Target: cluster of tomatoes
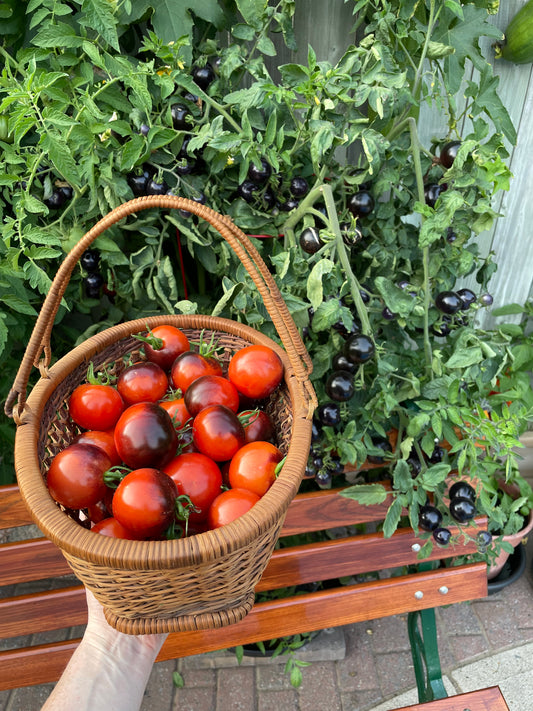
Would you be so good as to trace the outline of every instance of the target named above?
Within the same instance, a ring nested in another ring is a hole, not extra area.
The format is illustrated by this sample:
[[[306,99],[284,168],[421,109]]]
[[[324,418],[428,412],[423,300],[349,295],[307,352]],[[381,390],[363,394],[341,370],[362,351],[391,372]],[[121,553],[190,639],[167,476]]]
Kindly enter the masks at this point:
[[[51,497],[68,510],[81,511],[91,530],[109,536],[139,540],[153,540],[181,537],[226,525],[249,510],[273,484],[283,462],[283,454],[273,442],[274,430],[273,422],[262,406],[283,380],[283,363],[276,352],[264,345],[248,345],[233,353],[225,371],[212,350],[206,353],[192,349],[187,336],[175,326],[164,325],[137,336],[143,343],[144,357],[126,365],[114,383],[104,382],[89,368],[87,382],[76,387],[69,398],[69,415],[82,432],[52,459],[46,478]]]

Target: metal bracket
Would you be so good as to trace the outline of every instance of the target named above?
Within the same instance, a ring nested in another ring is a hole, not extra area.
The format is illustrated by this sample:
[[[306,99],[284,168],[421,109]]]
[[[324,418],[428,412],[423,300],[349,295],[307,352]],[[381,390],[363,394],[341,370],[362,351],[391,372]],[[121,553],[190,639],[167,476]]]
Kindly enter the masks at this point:
[[[409,612],[407,623],[419,699],[419,703],[423,703],[448,697],[443,681],[438,648],[436,621],[434,608]],[[432,568],[432,563],[424,563],[419,566],[419,570],[428,570]]]

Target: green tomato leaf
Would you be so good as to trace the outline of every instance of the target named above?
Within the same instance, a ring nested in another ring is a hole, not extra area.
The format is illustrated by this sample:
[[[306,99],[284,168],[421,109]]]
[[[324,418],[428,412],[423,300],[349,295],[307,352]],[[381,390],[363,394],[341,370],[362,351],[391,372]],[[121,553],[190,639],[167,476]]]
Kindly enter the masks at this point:
[[[348,487],[344,489],[340,492],[340,495],[346,498],[355,500],[356,501],[363,505],[374,505],[383,503],[386,500],[389,493],[382,484],[361,484]]]

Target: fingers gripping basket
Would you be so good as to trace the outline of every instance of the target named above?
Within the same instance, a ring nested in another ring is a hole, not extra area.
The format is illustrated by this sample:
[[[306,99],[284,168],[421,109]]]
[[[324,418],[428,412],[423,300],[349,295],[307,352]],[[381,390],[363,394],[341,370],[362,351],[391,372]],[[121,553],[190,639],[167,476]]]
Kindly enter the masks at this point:
[[[287,509],[301,482],[309,451],[312,416],[316,399],[308,378],[311,368],[310,359],[272,276],[250,241],[228,218],[190,200],[173,196],[147,196],[127,202],[106,215],[83,237],[61,264],[39,315],[15,382],[6,401],[6,412],[16,419],[15,463],[18,482],[25,503],[42,532],[59,547],[76,575],[103,605],[108,622],[121,631],[132,634],[214,628],[238,621],[253,607],[254,589],[272,553]],[[213,333],[224,350],[226,362],[237,349],[252,344],[267,344],[279,354],[285,367],[284,381],[269,403],[276,424],[278,445],[287,457],[277,482],[249,512],[227,526],[179,540],[161,541],[134,541],[115,539],[89,532],[53,501],[44,481],[51,458],[71,441],[77,432],[68,417],[68,400],[73,389],[84,380],[91,360],[96,368],[122,362],[122,356],[140,347],[133,334],[168,322],[183,330],[191,341],[197,339],[202,331],[208,340]],[[276,328],[283,348],[254,329],[231,320],[198,315],[169,315],[145,318],[117,325],[90,338],[51,366],[50,338],[55,316],[72,272],[80,256],[104,230],[131,214],[153,207],[164,209],[184,209],[209,222],[231,246],[251,277]],[[29,378],[34,364],[40,368],[41,377],[26,399]]]

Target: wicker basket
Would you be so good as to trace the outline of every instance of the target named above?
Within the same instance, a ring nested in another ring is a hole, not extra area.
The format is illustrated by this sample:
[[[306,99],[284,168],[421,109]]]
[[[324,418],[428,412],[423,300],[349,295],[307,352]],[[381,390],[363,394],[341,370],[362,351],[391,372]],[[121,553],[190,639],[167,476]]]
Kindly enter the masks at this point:
[[[33,519],[45,535],[59,547],[77,576],[104,606],[107,621],[118,630],[131,634],[215,628],[241,620],[253,606],[255,588],[275,546],[287,509],[301,482],[310,446],[312,415],[317,401],[309,379],[311,362],[290,314],[269,271],[250,241],[229,219],[193,201],[175,196],[146,196],[125,203],[101,219],[68,254],[57,273],[39,315],[5,409],[16,420],[15,464],[20,491]],[[131,335],[167,322],[183,330],[190,339],[215,335],[228,360],[241,347],[252,344],[267,344],[282,358],[285,371],[282,385],[271,398],[269,406],[276,422],[277,442],[287,459],[275,484],[249,512],[227,526],[177,541],[128,541],[94,534],[79,524],[73,512],[65,511],[51,499],[44,478],[51,458],[69,443],[78,431],[68,418],[68,398],[75,387],[84,381],[90,360],[97,366],[121,362],[123,355],[140,348]],[[51,357],[50,338],[55,316],[72,272],[81,255],[102,232],[130,214],[154,207],[165,209],[184,209],[208,221],[230,245],[251,277],[278,332],[283,348],[254,329],[231,320],[198,315],[169,315],[145,318],[112,327],[86,340],[50,367]],[[34,364],[40,368],[41,377],[26,400],[29,379]]]

